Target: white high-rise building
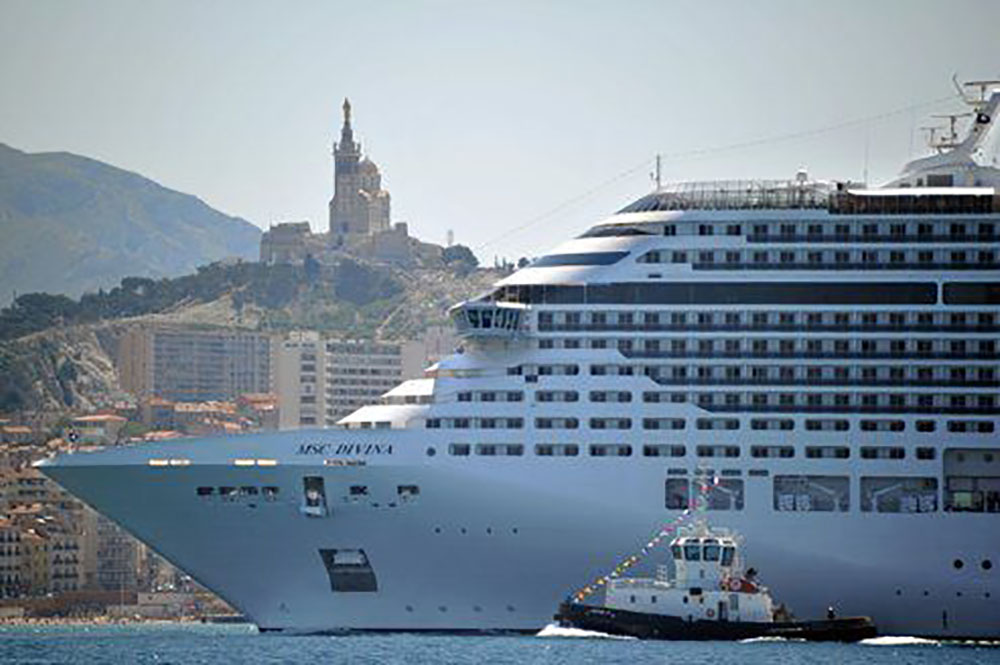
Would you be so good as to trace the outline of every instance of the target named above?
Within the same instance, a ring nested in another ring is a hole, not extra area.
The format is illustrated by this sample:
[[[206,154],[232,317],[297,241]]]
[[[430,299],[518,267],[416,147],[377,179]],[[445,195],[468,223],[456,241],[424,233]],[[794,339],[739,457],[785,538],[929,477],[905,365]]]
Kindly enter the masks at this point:
[[[279,400],[281,429],[323,426],[332,427],[342,418],[361,406],[370,403],[405,379],[419,377],[427,362],[428,352],[423,341],[390,342],[358,339],[325,338],[315,331],[292,332],[276,344],[276,389]],[[440,345],[440,340],[435,336],[432,351]]]

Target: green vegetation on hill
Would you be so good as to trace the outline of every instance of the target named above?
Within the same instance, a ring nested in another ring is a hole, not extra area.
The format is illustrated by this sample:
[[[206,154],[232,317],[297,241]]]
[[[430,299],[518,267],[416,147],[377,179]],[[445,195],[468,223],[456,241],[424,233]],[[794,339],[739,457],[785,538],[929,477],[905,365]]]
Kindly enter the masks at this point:
[[[127,276],[116,288],[86,294],[77,300],[61,295],[34,293],[19,296],[12,305],[0,311],[0,339],[12,339],[55,326],[65,326],[166,312],[178,307],[214,301],[229,294],[237,313],[249,304],[276,313],[275,320],[281,320],[280,311],[301,300],[308,300],[318,307],[323,302],[342,302],[352,311],[396,296],[404,290],[403,282],[385,268],[360,263],[345,257],[331,267],[308,262],[305,266],[263,264],[248,262],[229,264],[216,263],[198,268],[195,273],[175,278],[153,279]]]
[[[97,161],[68,153],[25,153],[0,143],[0,296],[0,304],[10,303],[13,293],[44,292],[76,296],[103,287],[110,288],[129,275],[154,278],[176,276],[194,271],[196,267],[229,257],[256,259],[261,231],[245,220],[219,213],[195,197],[168,189],[141,176]]]

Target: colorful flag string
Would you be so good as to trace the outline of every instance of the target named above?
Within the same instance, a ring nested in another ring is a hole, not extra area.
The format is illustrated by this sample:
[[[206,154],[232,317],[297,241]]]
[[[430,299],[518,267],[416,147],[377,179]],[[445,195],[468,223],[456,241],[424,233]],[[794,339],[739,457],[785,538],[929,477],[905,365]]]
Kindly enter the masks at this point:
[[[676,517],[659,528],[650,540],[636,553],[624,558],[613,568],[611,572],[596,579],[572,594],[575,602],[581,602],[587,597],[620,576],[640,561],[659,545],[662,540],[676,531],[694,514],[700,504],[706,503],[709,492],[721,482],[718,476],[713,476],[710,483],[703,481],[700,485],[698,495],[690,500],[687,507]]]

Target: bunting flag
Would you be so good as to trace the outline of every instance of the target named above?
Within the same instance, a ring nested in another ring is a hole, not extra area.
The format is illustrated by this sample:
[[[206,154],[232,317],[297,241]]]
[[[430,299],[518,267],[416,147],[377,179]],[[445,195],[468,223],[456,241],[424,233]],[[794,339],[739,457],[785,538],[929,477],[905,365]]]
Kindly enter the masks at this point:
[[[593,581],[573,594],[574,599],[578,602],[582,602],[585,598],[609,583],[612,579],[617,579],[621,573],[637,563],[659,545],[661,541],[691,516],[693,510],[697,510],[699,500],[705,500],[711,489],[718,486],[721,481],[719,476],[713,475],[710,482],[700,482],[699,495],[689,501],[689,507],[685,509],[673,520],[663,525],[639,552],[624,558],[614,567],[610,573]]]

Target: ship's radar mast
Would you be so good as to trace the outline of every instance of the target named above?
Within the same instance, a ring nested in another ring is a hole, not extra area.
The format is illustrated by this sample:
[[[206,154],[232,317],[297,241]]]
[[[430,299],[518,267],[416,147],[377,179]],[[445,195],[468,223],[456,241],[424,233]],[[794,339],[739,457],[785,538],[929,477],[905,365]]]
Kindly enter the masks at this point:
[[[960,144],[959,137],[957,130],[957,121],[962,118],[971,117],[974,115],[971,111],[964,113],[940,114],[932,114],[932,118],[946,119],[949,121],[948,132],[947,136],[940,139],[937,143],[931,142],[930,147],[936,149],[940,152],[956,148]],[[944,129],[942,126],[938,129]]]

